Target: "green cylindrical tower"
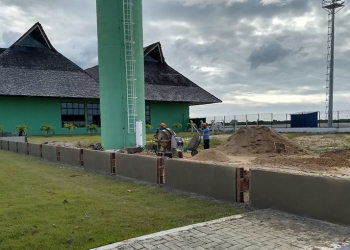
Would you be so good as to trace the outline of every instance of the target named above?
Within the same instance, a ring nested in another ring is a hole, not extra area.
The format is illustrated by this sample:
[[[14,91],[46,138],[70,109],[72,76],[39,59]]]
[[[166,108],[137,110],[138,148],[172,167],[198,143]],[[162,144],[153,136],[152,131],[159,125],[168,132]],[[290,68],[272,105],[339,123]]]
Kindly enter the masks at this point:
[[[137,86],[136,91],[137,101],[136,99],[137,107],[137,119],[143,121],[143,127],[144,131],[146,126],[145,113],[145,100],[144,65],[143,39],[143,32],[142,9],[142,0],[133,0],[139,4],[135,4],[133,9],[134,15],[134,38],[135,44],[139,44],[135,48],[135,55],[136,65],[136,84]],[[143,134],[143,140],[144,146],[146,143],[146,136],[145,131]]]
[[[126,147],[131,147],[136,146],[135,120],[140,120],[145,121],[144,74],[142,22],[142,0],[96,0],[97,4],[97,22],[98,44],[99,70],[101,122],[101,136],[102,144],[105,149],[120,149]],[[134,81],[130,75],[135,67]],[[142,51],[142,59],[140,56],[140,51]],[[130,25],[130,19],[134,25]],[[143,136],[145,139],[145,132]]]

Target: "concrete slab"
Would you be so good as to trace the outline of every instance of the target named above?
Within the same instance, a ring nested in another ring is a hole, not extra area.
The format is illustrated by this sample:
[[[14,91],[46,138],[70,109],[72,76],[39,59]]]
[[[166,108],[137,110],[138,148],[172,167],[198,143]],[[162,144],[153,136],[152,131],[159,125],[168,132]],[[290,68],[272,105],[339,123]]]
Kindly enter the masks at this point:
[[[18,149],[18,153],[28,155],[28,143],[24,142],[19,142],[17,143]]]
[[[156,184],[157,182],[157,159],[154,157],[141,156],[137,155],[128,154],[116,153],[116,174],[122,176],[138,180]]]
[[[42,147],[42,158],[51,162],[57,162],[57,148],[56,146],[52,146],[43,144]]]
[[[251,175],[250,202],[253,207],[262,209],[267,208],[271,208],[299,215],[327,221],[335,223],[350,225],[350,201],[349,197],[350,189],[350,181],[316,176],[310,176],[260,170],[251,169]]]
[[[9,141],[9,151],[17,153],[18,151],[18,146],[17,145],[18,143],[14,141]]]
[[[87,169],[103,173],[111,174],[112,158],[112,154],[113,153],[94,150],[85,150],[84,148],[83,152],[84,160],[84,168]]]
[[[81,157],[82,149],[74,148],[59,147],[60,153],[60,162],[63,164],[65,164],[73,166],[81,166]]]
[[[0,140],[12,141],[19,142],[26,142],[26,138],[25,136],[21,136],[5,137],[1,137],[0,135]]]
[[[1,140],[1,149],[4,150],[9,150],[9,141]]]
[[[237,198],[237,187],[236,168],[229,166],[218,165],[199,162],[195,162],[175,159],[167,159],[165,162],[165,186],[171,188],[181,190],[198,194],[214,198],[219,200],[223,200],[232,202],[236,202]]]
[[[28,143],[28,154],[34,157],[41,158],[42,156],[42,146],[43,145],[39,144]]]

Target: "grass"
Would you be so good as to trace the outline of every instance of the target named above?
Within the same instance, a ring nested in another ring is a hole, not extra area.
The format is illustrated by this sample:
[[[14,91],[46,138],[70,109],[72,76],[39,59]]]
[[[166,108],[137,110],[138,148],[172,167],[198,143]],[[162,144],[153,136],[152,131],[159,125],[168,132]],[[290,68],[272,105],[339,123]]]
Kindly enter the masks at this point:
[[[30,157],[0,150],[0,181],[1,185],[0,200],[0,249],[87,249],[151,233],[240,213],[237,209],[230,205],[195,199],[191,198],[186,195],[171,193],[159,187],[142,185],[121,180],[111,176],[97,174],[74,168],[69,168],[53,164]]]

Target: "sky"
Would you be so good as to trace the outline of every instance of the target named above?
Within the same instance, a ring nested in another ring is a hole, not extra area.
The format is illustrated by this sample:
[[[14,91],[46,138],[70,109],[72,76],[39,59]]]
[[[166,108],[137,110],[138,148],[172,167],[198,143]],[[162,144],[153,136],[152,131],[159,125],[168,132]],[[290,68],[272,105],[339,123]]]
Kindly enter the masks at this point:
[[[206,90],[223,101],[219,104],[190,107],[190,117],[227,116],[232,115],[266,113],[281,114],[308,111],[318,111],[325,112],[326,108],[327,16],[327,12],[321,8],[322,0],[143,0],[143,13],[144,47],[157,41],[161,42],[165,60],[169,65]],[[96,0],[0,0],[0,47],[8,47],[14,42],[36,22],[40,22],[54,47],[61,53],[84,69],[97,65],[98,61],[97,53]],[[350,70],[350,38],[349,34],[350,20],[350,7],[346,6],[336,14],[335,47],[334,110],[350,110]]]

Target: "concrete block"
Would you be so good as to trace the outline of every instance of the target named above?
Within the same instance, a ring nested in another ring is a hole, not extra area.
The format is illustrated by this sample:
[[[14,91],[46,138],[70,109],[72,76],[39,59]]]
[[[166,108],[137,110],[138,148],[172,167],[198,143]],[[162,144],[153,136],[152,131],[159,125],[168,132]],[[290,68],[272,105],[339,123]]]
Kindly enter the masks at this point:
[[[18,153],[28,155],[28,143],[24,142],[18,142],[17,145],[18,149]]]
[[[116,153],[116,174],[122,176],[138,180],[156,184],[157,182],[157,158],[137,155],[132,154],[128,154]]]
[[[164,164],[165,178],[165,186],[171,188],[181,190],[188,192],[194,193],[224,201],[236,202],[237,198],[237,172],[236,167],[211,164],[206,163],[189,161],[174,159],[166,159]]]
[[[42,158],[51,162],[57,162],[57,148],[56,146],[52,146],[43,144],[42,147]]]
[[[1,140],[1,149],[4,150],[9,150],[9,141]]]
[[[59,146],[60,154],[60,162],[63,164],[65,164],[73,166],[81,166],[81,156],[83,149],[74,148],[60,147]]]
[[[0,137],[0,140],[12,141],[19,142],[26,142],[26,137],[24,136],[18,137],[20,136],[15,136],[11,137]]]
[[[83,152],[84,166],[85,169],[92,170],[104,173],[110,174],[111,172],[112,158],[112,154],[111,152],[107,152],[94,150],[85,150],[84,148]]]
[[[28,149],[29,155],[32,155],[30,156],[41,158],[42,156],[42,146],[43,145],[39,144],[28,143]]]
[[[9,141],[9,151],[17,153],[18,151],[18,149],[17,142],[13,141]]]
[[[285,173],[280,173],[261,170],[251,170],[251,193],[250,200],[252,207],[263,209],[270,208],[298,215],[340,224],[350,225],[350,201],[349,197],[350,189],[350,181],[323,177],[300,175]]]

